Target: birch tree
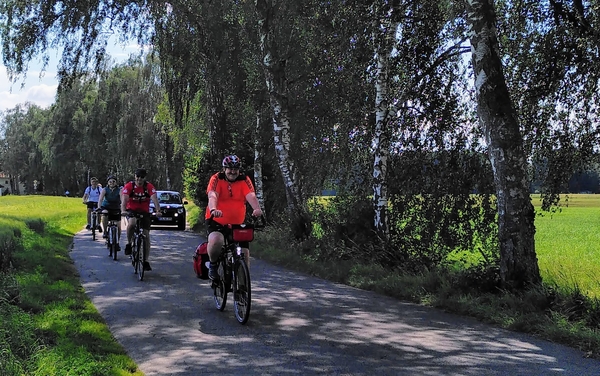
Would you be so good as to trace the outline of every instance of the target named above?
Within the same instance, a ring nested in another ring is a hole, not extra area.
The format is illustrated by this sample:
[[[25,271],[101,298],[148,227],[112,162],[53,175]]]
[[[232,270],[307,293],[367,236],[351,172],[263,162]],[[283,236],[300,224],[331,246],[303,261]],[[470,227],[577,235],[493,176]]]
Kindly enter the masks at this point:
[[[291,154],[291,126],[289,114],[288,81],[286,74],[286,58],[280,55],[279,45],[276,36],[276,30],[277,22],[285,22],[278,11],[280,1],[274,0],[255,0],[255,6],[258,16],[260,46],[262,54],[262,62],[266,85],[268,91],[273,127],[274,144],[279,168],[284,182],[288,210],[292,218],[295,235],[300,238],[309,234],[310,228],[301,185],[302,178],[296,162]]]
[[[372,11],[375,21],[373,36],[375,43],[376,70],[375,75],[375,115],[376,120],[372,146],[374,155],[373,172],[373,203],[375,211],[374,220],[374,226],[377,232],[387,238],[388,231],[387,210],[388,205],[387,178],[387,168],[390,151],[390,120],[395,118],[389,96],[389,65],[399,23],[397,18],[392,15],[398,5],[398,1],[393,1],[392,3],[379,9],[373,4]]]
[[[498,231],[500,251],[500,273],[503,284],[507,287],[521,288],[540,283],[541,279],[535,249],[534,209],[530,199],[526,169],[526,158],[523,148],[523,142],[516,114],[512,104],[506,83],[499,51],[496,26],[496,17],[493,0],[467,0],[467,21],[470,27],[470,36],[477,105],[477,114],[487,142],[488,154],[493,170],[498,210]]]

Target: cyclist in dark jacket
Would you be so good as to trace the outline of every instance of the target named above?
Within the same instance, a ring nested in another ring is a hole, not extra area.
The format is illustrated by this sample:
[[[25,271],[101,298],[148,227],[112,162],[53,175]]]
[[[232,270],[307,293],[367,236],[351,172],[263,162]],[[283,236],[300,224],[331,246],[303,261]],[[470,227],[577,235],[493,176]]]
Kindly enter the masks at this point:
[[[121,229],[121,189],[117,186],[117,182],[115,176],[109,176],[108,179],[107,186],[101,191],[97,208],[102,209],[102,225],[104,229],[103,237],[107,238],[107,228],[108,220],[113,220],[118,221],[117,241],[120,241]],[[117,242],[117,250],[120,250],[120,246]]]

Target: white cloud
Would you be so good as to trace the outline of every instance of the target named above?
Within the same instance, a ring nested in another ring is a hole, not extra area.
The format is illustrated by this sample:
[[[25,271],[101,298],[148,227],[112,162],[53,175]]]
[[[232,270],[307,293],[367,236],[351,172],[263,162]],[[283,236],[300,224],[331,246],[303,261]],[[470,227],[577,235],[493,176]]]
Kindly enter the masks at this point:
[[[39,78],[39,72],[30,72],[24,82],[23,88],[21,85],[23,84],[22,79],[12,84],[8,78],[6,69],[0,69],[0,111],[2,111],[13,108],[18,104],[22,104],[28,102],[35,104],[41,107],[47,107],[55,102],[55,97],[58,85],[56,79],[50,78],[56,74],[46,72],[43,77]]]

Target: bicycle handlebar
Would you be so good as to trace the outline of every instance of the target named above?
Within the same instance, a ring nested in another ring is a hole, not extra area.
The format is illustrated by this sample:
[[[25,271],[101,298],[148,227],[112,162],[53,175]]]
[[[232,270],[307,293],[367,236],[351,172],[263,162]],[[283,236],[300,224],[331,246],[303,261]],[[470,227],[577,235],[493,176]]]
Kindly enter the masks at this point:
[[[265,228],[266,226],[266,220],[264,216],[260,216],[258,217],[252,217],[252,223],[251,221],[252,227],[256,230],[261,230]],[[212,215],[207,219],[210,220],[214,220],[214,214],[210,214]],[[227,225],[223,225],[224,227],[229,226]]]

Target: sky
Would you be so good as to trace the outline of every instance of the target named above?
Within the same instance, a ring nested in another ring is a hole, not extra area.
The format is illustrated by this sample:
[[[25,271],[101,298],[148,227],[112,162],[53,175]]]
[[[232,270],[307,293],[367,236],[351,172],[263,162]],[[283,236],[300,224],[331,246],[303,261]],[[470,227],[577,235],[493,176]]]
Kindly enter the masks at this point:
[[[30,61],[27,77],[24,82],[24,86],[21,87],[23,80],[19,79],[16,83],[11,83],[8,78],[7,69],[0,58],[0,112],[13,108],[18,104],[30,102],[44,108],[54,103],[58,82],[56,76],[58,62],[60,58],[58,51],[49,53],[50,59],[49,63],[40,79],[40,75],[42,64],[39,58]],[[125,46],[117,45],[108,41],[107,51],[115,62],[121,62],[126,60],[131,53],[135,53],[139,51],[139,46],[135,44]]]

